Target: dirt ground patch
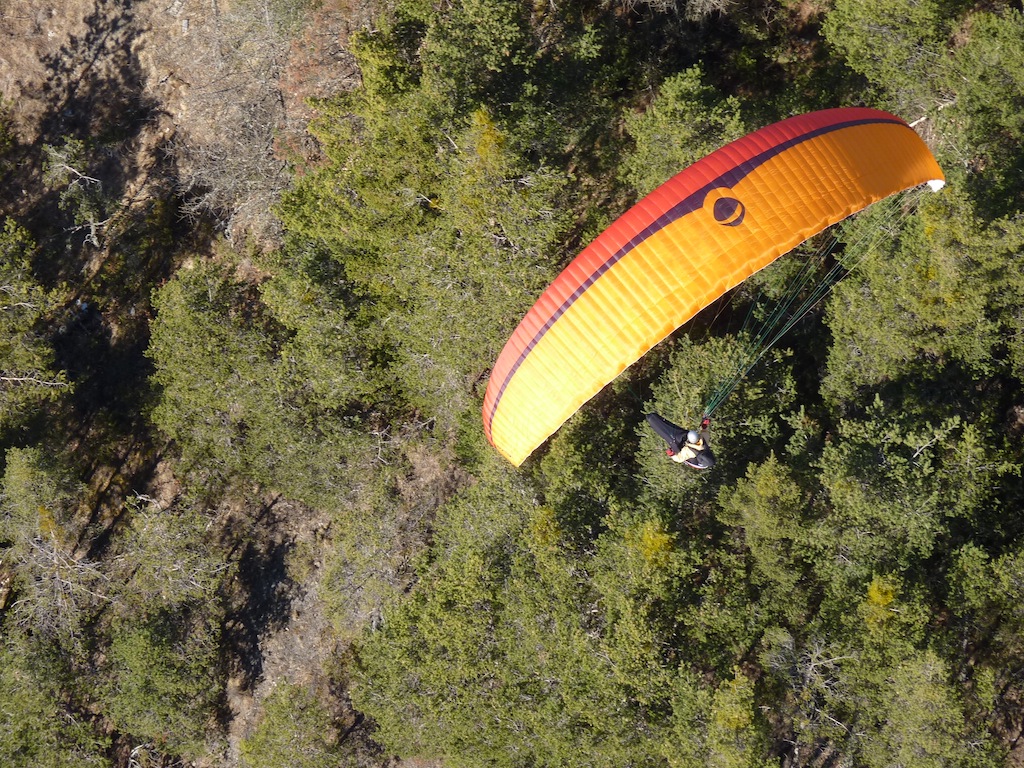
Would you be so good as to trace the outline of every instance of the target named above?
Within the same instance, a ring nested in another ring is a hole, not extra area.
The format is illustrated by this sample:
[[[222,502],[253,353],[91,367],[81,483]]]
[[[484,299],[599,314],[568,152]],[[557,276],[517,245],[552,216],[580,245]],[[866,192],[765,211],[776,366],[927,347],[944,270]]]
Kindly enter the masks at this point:
[[[358,83],[357,68],[345,45],[351,31],[371,18],[371,5],[330,0],[307,12],[298,1],[293,11],[283,12],[290,4],[263,0],[58,0],[42,5],[31,0],[8,0],[0,17],[0,93],[11,112],[17,141],[29,149],[79,138],[111,155],[106,172],[118,179],[101,179],[129,200],[150,185],[170,183],[195,210],[218,217],[227,232],[273,233],[274,225],[268,211],[287,181],[288,162],[297,156],[317,154],[305,130],[312,113],[307,98],[331,96]],[[37,205],[42,189],[39,152],[29,152],[22,166],[22,210]],[[174,159],[154,175],[157,153]]]

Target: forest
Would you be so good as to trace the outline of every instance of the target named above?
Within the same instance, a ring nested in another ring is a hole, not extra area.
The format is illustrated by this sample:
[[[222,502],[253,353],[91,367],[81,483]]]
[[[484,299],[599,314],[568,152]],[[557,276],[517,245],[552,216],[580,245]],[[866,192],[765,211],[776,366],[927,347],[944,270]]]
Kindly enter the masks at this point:
[[[391,0],[358,7],[333,0],[239,0],[202,5],[232,16],[217,51],[260,79],[246,90],[218,69],[204,104],[236,115],[202,137],[187,130],[193,107],[147,156],[139,132],[171,114],[140,96],[136,73],[113,87],[92,68],[57,70],[46,89],[53,106],[30,136],[17,100],[0,99],[0,758],[2,766],[308,768],[583,768],[989,768],[1024,765],[1024,8],[1019,0]],[[583,407],[517,469],[486,441],[480,411],[491,367],[525,312],[572,258],[643,195],[717,147],[788,116],[839,106],[870,106],[901,116],[924,139],[946,176],[945,188],[858,213],[763,270],[662,342]],[[717,466],[698,473],[669,460],[645,413],[692,425],[743,343],[742,318],[775,296],[826,238],[856,263],[770,350],[717,409],[711,431]],[[134,53],[128,21],[81,40],[106,56]],[[339,69],[308,75],[325,44]],[[90,16],[148,6],[110,0]],[[344,15],[346,32],[316,34]]]

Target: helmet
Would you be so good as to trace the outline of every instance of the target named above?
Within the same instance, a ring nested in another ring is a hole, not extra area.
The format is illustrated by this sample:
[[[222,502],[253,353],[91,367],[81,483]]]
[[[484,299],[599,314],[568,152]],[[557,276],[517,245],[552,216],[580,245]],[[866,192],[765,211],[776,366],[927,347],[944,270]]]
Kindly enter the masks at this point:
[[[696,444],[700,439],[698,434],[696,431],[690,430],[687,434],[687,442],[692,444]]]

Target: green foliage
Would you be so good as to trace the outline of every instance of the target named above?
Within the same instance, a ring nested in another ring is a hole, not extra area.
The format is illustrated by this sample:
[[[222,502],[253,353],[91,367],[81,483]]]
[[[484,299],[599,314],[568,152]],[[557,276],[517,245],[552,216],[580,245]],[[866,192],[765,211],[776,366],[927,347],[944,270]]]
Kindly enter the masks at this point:
[[[528,298],[536,295],[553,275],[546,254],[561,235],[565,221],[557,202],[566,179],[542,167],[519,175],[507,167],[508,159],[500,157],[500,143],[488,136],[493,124],[479,121],[462,138],[472,149],[456,158],[450,182],[440,187],[432,205],[441,213],[434,226],[406,242],[396,242],[387,258],[394,260],[391,290],[403,298],[402,309],[383,317],[386,343],[394,352],[393,373],[412,403],[438,415],[443,426],[451,428],[457,413],[470,406],[468,382],[480,376],[499,354],[502,335],[528,307]]]
[[[665,653],[663,644],[676,628],[678,618],[674,610],[682,601],[676,593],[681,584],[694,570],[693,554],[677,544],[677,537],[662,520],[650,519],[633,522],[614,518],[608,522],[610,530],[600,538],[598,552],[591,565],[593,586],[598,591],[604,628],[601,639],[602,652],[610,662],[617,683],[637,702],[656,710],[670,701],[674,671],[671,656]]]
[[[15,145],[16,139],[13,123],[13,106],[11,102],[4,97],[0,97],[0,160],[6,159],[7,152]]]
[[[60,146],[44,145],[44,179],[47,184],[59,190],[59,208],[72,217],[73,230],[84,232],[86,241],[96,247],[101,245],[100,235],[113,216],[116,201],[110,192],[104,188],[103,180],[91,174],[90,164],[95,163],[97,153],[83,141],[76,139],[68,139]]]
[[[830,640],[812,635],[803,646],[785,631],[768,632],[761,660],[767,672],[789,689],[777,699],[788,712],[800,753],[811,747],[861,765],[999,765],[999,756],[982,724],[972,721],[946,665],[934,650],[920,648],[926,616],[917,596],[908,593],[897,576],[873,577],[847,633],[832,631]]]
[[[486,94],[498,90],[515,99],[515,90],[529,74],[534,60],[526,15],[528,4],[510,3],[500,0],[467,0],[440,13],[433,19],[424,38],[422,53],[425,89],[441,93],[448,93],[459,111],[459,103],[475,103]]]
[[[379,391],[379,385],[373,382],[369,364],[361,353],[360,346],[350,325],[344,303],[324,285],[306,274],[281,268],[271,278],[259,284],[259,298],[265,307],[266,314],[282,326],[281,331],[273,334],[275,343],[281,346],[278,358],[289,361],[288,374],[296,383],[298,397],[311,408],[343,412],[356,403],[374,397]]]
[[[35,768],[40,765],[55,768],[102,767],[112,764],[106,755],[107,741],[93,730],[86,713],[70,707],[53,679],[42,673],[31,660],[32,650],[30,643],[23,633],[5,630],[0,637],[0,762],[11,768]]]
[[[1011,550],[998,556],[991,556],[975,543],[963,545],[954,555],[948,578],[950,590],[950,609],[971,636],[985,639],[992,647],[977,675],[979,679],[978,690],[984,690],[985,674],[992,676],[998,690],[1005,691],[1016,688],[1006,674],[1008,660],[1017,656],[1022,650],[1021,643],[1024,615],[1021,606],[1024,565],[1024,555],[1016,543]],[[988,714],[995,703],[979,693],[978,709]]]
[[[325,366],[325,350],[297,351],[289,342],[306,349],[318,342],[333,345],[330,335],[310,332],[302,325],[315,310],[286,306],[278,285],[272,299],[286,322],[299,330],[293,337],[272,317],[251,285],[234,281],[224,266],[206,262],[180,271],[154,298],[158,312],[148,353],[157,368],[153,379],[162,386],[161,398],[152,415],[157,425],[178,443],[190,466],[221,483],[241,477],[275,486],[300,499],[336,508],[349,489],[338,481],[337,473],[323,468],[340,468],[361,459],[369,439],[350,430],[344,409],[359,405],[350,401],[339,403],[337,398],[359,390],[360,372],[355,372],[350,386],[343,360],[336,359],[333,366]]]
[[[355,693],[357,705],[377,720],[385,746],[400,753],[442,758],[456,765],[621,765],[625,760],[654,765],[681,741],[700,742],[693,724],[682,718],[669,723],[663,712],[691,712],[706,705],[692,680],[663,658],[659,621],[650,621],[678,568],[670,535],[654,522],[609,535],[595,561],[572,554],[550,509],[531,507],[508,470],[484,486],[476,486],[447,508],[434,551],[438,554],[409,598],[386,613],[382,628],[369,636],[360,651],[362,673]],[[595,596],[585,583],[587,570],[601,574],[595,583],[601,593]]]
[[[223,689],[224,679],[220,672],[218,647],[220,630],[216,624],[187,610],[157,611],[149,615],[126,618],[114,624],[106,671],[107,683],[101,695],[105,711],[118,729],[142,740],[151,740],[165,752],[191,757],[203,754]]]
[[[820,554],[814,557],[822,582],[837,590],[845,583],[862,583],[873,572],[921,568],[935,554],[937,546],[949,536],[951,524],[969,525],[984,509],[1002,474],[1016,471],[1012,465],[999,462],[974,425],[963,424],[957,416],[938,424],[915,423],[905,426],[878,400],[864,421],[844,421],[821,457],[821,481],[830,498],[830,514],[816,524],[811,535]]]
[[[916,768],[939,768],[945,766],[967,766],[973,763],[972,754],[978,751],[978,743],[972,744],[965,731],[963,710],[955,691],[949,682],[949,674],[942,661],[934,653],[926,651],[899,664],[892,673],[878,731],[867,736],[860,756],[864,765],[880,768],[895,764]]]
[[[766,768],[772,762],[765,757],[766,738],[767,733],[756,707],[753,682],[737,668],[733,678],[724,682],[716,691],[713,698],[710,716],[708,765],[717,768]]]
[[[0,236],[0,425],[9,426],[20,415],[46,401],[54,399],[69,389],[65,373],[55,369],[54,353],[47,336],[45,322],[58,308],[59,295],[43,288],[34,278],[31,271],[30,260],[36,248],[28,232],[6,218]]]
[[[74,541],[76,531],[70,527],[83,489],[71,469],[55,456],[37,448],[11,448],[6,452],[3,480],[3,513],[0,517],[0,538],[13,543],[38,538],[53,539],[65,545]]]
[[[702,768],[707,765],[708,753],[708,734],[713,694],[700,678],[681,667],[671,683],[671,713],[668,717],[665,737],[660,746],[662,761],[671,768]]]
[[[766,592],[765,611],[778,611],[789,626],[796,626],[803,620],[806,609],[795,597],[803,591],[797,587],[806,570],[802,553],[806,546],[805,493],[775,456],[771,455],[763,464],[749,466],[746,477],[733,488],[722,488],[719,499],[719,518],[726,524],[742,527],[740,534],[751,559],[750,580]]]
[[[1020,250],[1020,222],[1000,221],[985,225],[978,222],[962,191],[953,190],[923,199],[917,215],[909,219],[905,229],[888,238],[877,236],[879,222],[869,215],[859,218],[854,227],[868,229],[868,234],[850,233],[858,248],[870,241],[877,250],[866,257],[854,275],[839,284],[828,309],[829,324],[836,341],[830,351],[825,393],[835,403],[851,400],[859,387],[875,386],[899,376],[913,376],[933,390],[949,387],[964,368],[967,375],[985,376],[1001,368],[1002,349],[1018,331],[1020,267],[1013,255]],[[943,401],[956,397],[955,392],[943,393]],[[1017,352],[1010,352],[1010,361],[1016,366]]]
[[[624,409],[619,402],[625,394],[614,384],[615,395],[601,394],[584,409],[569,420],[550,441],[548,450],[541,460],[539,468],[545,500],[550,505],[567,540],[582,549],[588,549],[604,526],[604,519],[620,501],[633,498],[636,494],[633,484],[635,440],[633,436],[635,411]]]
[[[336,724],[329,710],[318,693],[309,687],[286,683],[276,686],[264,701],[262,717],[251,734],[242,740],[240,749],[242,765],[248,768],[319,768],[327,764],[357,765],[342,745]]]
[[[124,513],[129,518],[116,543],[117,548],[130,563],[118,586],[119,603],[116,612],[122,615],[180,606],[205,606],[218,614],[218,592],[232,574],[233,568],[216,549],[212,538],[210,517],[186,499],[179,499],[172,507],[164,509],[151,500],[137,497],[127,501]]]
[[[951,23],[942,0],[902,0],[884,5],[867,0],[837,0],[822,26],[823,35],[845,58],[849,67],[865,76],[871,84],[883,90],[894,111],[914,119],[931,107],[942,94],[944,61],[942,54]]]
[[[253,297],[247,297],[242,286],[232,282],[225,268],[208,264],[200,264],[180,271],[153,299],[158,315],[147,354],[152,358],[156,367],[155,381],[162,386],[161,400],[153,415],[156,424],[181,445],[184,455],[208,469],[221,468],[222,473],[239,465],[239,451],[252,427],[246,421],[270,410],[262,403],[255,408],[245,406],[251,398],[274,401],[273,339],[263,323],[247,314],[253,310]],[[261,439],[260,451],[267,447]]]
[[[105,576],[108,601],[104,624],[107,642],[98,672],[97,695],[103,712],[118,729],[152,745],[162,754],[192,757],[204,754],[214,736],[215,718],[225,688],[221,660],[222,627],[225,620],[222,591],[233,570],[216,549],[208,517],[199,506],[182,497],[170,508],[162,508],[150,499],[136,497],[128,500],[122,513],[127,521],[112,543],[113,556]]]
[[[357,637],[365,627],[377,621],[383,608],[397,600],[415,581],[415,564],[427,550],[436,508],[466,477],[450,463],[449,457],[432,452],[428,435],[411,433],[396,435],[379,434],[379,460],[371,483],[365,481],[353,503],[336,516],[337,534],[332,537],[332,545],[326,557],[320,590],[338,634],[347,639]],[[490,455],[490,463],[495,463],[498,457]]]
[[[383,108],[391,99],[414,90],[419,84],[421,69],[418,52],[426,29],[425,21],[422,17],[423,9],[416,8],[413,3],[404,3],[395,8],[395,18],[382,17],[374,30],[355,33],[352,39],[353,51],[359,60],[362,82],[361,95],[379,108]]]
[[[1009,621],[1013,627],[1019,626],[1024,614],[1021,610],[1022,584],[1020,578],[1024,564],[1024,555],[1019,548],[993,559],[976,544],[967,544],[955,554],[955,567],[950,574],[951,585],[954,589],[954,607],[960,613],[977,612],[979,619],[986,622]]]
[[[97,566],[77,550],[83,527],[79,507],[84,489],[71,466],[60,456],[34,447],[7,449],[0,500],[0,552],[14,576],[18,598],[12,612],[17,621],[48,640],[54,640],[68,652],[76,654],[83,652],[84,629],[105,599],[104,577]]]
[[[960,21],[957,37],[960,46],[954,51],[950,67],[949,89],[955,94],[956,104],[936,117],[949,166],[961,162],[969,171],[964,182],[986,218],[1013,217],[1019,210],[1019,198],[1022,188],[1022,160],[1018,150],[1024,136],[1024,21],[1021,10],[1007,6],[995,12],[978,12],[967,15]]]
[[[742,119],[740,99],[732,96],[721,99],[718,90],[705,83],[702,68],[695,66],[667,79],[661,84],[657,97],[643,113],[626,115],[626,127],[636,142],[635,149],[622,160],[624,180],[642,194],[646,194],[700,158],[749,132]]]
[[[498,658],[493,629],[501,605],[496,602],[499,573],[507,569],[507,533],[516,533],[522,524],[523,509],[516,502],[515,495],[505,501],[492,489],[476,489],[459,505],[464,514],[450,516],[450,526],[439,531],[443,561],[414,592],[412,598],[386,613],[383,628],[370,636],[361,651],[362,677],[353,693],[358,707],[379,722],[384,746],[399,753],[438,756],[492,758],[498,748],[487,746],[486,735],[482,741],[475,723],[484,710],[496,713],[508,692],[485,682],[493,677],[490,661]],[[465,530],[457,526],[471,510],[486,513]],[[492,502],[502,500],[500,514]]]
[[[834,754],[843,748],[850,732],[848,727],[840,718],[846,715],[844,708],[850,692],[842,673],[855,658],[836,644],[812,635],[806,643],[785,630],[773,627],[763,635],[759,663],[765,674],[765,688],[778,708],[779,714],[791,729],[796,750],[800,754],[808,749]]]

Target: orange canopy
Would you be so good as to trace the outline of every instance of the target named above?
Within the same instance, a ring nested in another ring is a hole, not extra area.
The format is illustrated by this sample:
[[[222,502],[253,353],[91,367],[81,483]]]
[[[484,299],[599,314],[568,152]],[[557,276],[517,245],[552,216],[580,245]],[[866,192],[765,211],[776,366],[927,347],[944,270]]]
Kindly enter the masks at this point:
[[[770,125],[727,145],[690,166],[638,202],[581,252],[543,293],[514,332],[492,369],[483,405],[483,425],[489,441],[517,467],[589,399],[662,339],[730,289],[818,232],[885,197],[924,183],[941,188],[944,175],[923,141],[905,122],[888,113],[866,108],[842,108],[801,115]]]

